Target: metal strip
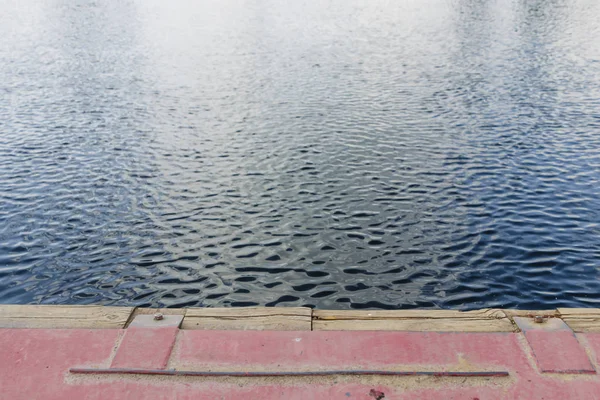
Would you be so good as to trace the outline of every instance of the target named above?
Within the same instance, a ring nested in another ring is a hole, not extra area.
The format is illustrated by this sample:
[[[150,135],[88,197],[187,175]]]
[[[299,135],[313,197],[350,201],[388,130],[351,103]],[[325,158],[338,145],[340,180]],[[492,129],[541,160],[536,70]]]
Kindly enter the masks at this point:
[[[402,376],[423,376],[446,377],[505,377],[509,376],[509,372],[505,371],[475,371],[463,372],[441,371],[399,371],[377,370],[337,370],[315,371],[284,371],[280,372],[274,371],[251,371],[247,372],[233,371],[196,371],[174,370],[135,369],[125,368],[110,368],[106,369],[88,368],[71,368],[70,372],[74,374],[136,374],[147,375],[180,376],[217,377],[285,377],[350,375],[354,376],[359,375]]]

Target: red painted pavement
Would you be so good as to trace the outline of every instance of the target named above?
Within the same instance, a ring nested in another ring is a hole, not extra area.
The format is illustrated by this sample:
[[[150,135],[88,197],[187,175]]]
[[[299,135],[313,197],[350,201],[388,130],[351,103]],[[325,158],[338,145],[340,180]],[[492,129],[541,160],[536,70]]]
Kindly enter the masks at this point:
[[[180,331],[173,351],[169,358],[169,368],[233,370],[255,369],[266,370],[294,370],[367,367],[372,369],[445,370],[507,370],[510,378],[415,379],[410,377],[386,378],[385,383],[350,377],[313,382],[299,378],[291,381],[257,379],[244,381],[195,378],[132,376],[75,375],[68,372],[71,367],[109,368],[113,358],[122,348],[115,349],[123,330],[90,330],[0,329],[0,399],[220,399],[349,399],[374,400],[369,394],[372,390],[383,392],[386,399],[547,399],[600,399],[600,380],[598,374],[543,374],[537,366],[530,347],[522,333],[429,333],[407,332],[266,332],[244,331]],[[587,349],[593,364],[597,364],[600,347],[600,334],[578,334],[579,344]],[[144,351],[149,358],[155,355]],[[166,345],[162,341],[157,347]]]
[[[235,363],[242,366],[276,364],[278,368],[317,367],[344,368],[360,366],[364,368],[387,367],[398,364],[448,367],[459,362],[459,357],[482,366],[495,366],[508,364],[514,356],[518,356],[520,362],[525,362],[526,359],[513,335],[506,333],[484,335],[477,333],[444,333],[364,331],[345,332],[331,331],[296,332],[266,331],[223,331],[217,336],[210,331],[194,330],[181,330],[179,338],[179,362],[183,365],[192,367],[207,364],[218,366],[227,366]]]
[[[588,346],[591,351],[592,357],[592,361],[595,365],[599,365],[600,361],[600,333],[587,333],[585,334],[577,334],[579,341],[584,343],[588,345]]]
[[[111,364],[111,368],[136,368],[161,369],[166,367],[179,329],[175,327],[150,329],[130,327],[126,333]]]
[[[588,357],[584,349],[577,340],[572,331],[564,331],[550,332],[541,330],[539,331],[526,331],[525,334],[527,340],[532,349],[536,360],[539,367],[542,372],[567,373],[579,374],[586,373],[595,373],[595,370]]]
[[[536,323],[534,319],[523,317],[514,317],[513,319],[522,331],[528,343],[532,350],[538,366],[542,372],[551,373],[565,373],[578,374],[595,373],[595,369],[590,360],[585,350],[579,342],[576,336],[569,326],[562,320],[558,318],[550,318],[541,323]]]

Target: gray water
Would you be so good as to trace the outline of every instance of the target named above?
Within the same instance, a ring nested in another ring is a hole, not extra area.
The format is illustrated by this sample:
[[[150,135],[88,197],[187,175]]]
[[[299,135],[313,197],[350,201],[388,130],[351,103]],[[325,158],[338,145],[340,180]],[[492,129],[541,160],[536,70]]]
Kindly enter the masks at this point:
[[[596,306],[600,305],[600,2],[593,0],[311,1],[3,0],[0,15],[0,302],[172,306],[308,305],[323,308],[435,308]]]

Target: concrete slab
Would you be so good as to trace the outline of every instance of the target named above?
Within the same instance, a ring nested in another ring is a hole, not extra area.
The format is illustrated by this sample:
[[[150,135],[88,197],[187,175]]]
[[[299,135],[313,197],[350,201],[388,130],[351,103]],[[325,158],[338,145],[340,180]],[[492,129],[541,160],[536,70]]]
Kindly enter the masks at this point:
[[[32,324],[33,329],[0,329],[0,399],[142,399],[293,399],[480,399],[546,399],[600,399],[600,376],[589,368],[596,369],[600,352],[600,333],[574,333],[557,319],[542,327],[530,323],[520,324],[524,332],[476,332],[328,331],[231,331],[178,329],[180,321],[155,322],[153,316],[137,313],[127,329],[80,329],[53,329]],[[254,311],[248,318],[272,318]],[[432,315],[423,310],[423,324]]]
[[[117,350],[116,354],[111,364],[111,368],[134,368],[161,369],[166,367],[182,321],[184,316],[178,315],[167,315],[157,314],[156,316],[152,315],[140,315],[136,316],[126,331],[125,335]]]
[[[549,373],[561,373],[578,374],[595,373],[595,368],[591,363],[585,350],[579,342],[570,327],[558,318],[554,318],[537,322],[533,319],[529,318],[515,317],[514,320],[522,331],[528,343],[532,350],[538,366],[542,372]]]
[[[510,373],[508,377],[385,376],[357,376],[338,374],[327,376],[159,376],[140,373],[132,375],[99,373],[82,375],[68,372],[73,367],[108,368],[123,330],[86,330],[0,329],[0,398],[13,399],[174,399],[341,399],[373,400],[373,393],[383,393],[386,399],[567,399],[600,399],[600,381],[597,375],[561,375],[540,373],[526,344],[519,333],[467,333],[369,332],[289,332],[180,331],[168,369],[200,371],[273,371],[288,372],[312,370],[325,371],[335,367],[380,369],[386,371],[479,371],[504,370]],[[582,341],[600,345],[599,337],[583,337]]]
[[[293,370],[324,367],[337,369],[351,367],[372,369],[378,367],[413,368],[447,370],[457,366],[468,367],[472,370],[487,370],[506,365],[514,360],[513,356],[518,355],[521,362],[526,362],[516,336],[508,333],[483,334],[477,333],[401,332],[373,331],[315,331],[311,332],[241,331],[223,331],[216,335],[210,331],[191,331],[181,330],[173,366],[185,368],[209,367],[213,369],[237,365],[246,369],[267,367],[275,364],[278,370],[286,369]]]

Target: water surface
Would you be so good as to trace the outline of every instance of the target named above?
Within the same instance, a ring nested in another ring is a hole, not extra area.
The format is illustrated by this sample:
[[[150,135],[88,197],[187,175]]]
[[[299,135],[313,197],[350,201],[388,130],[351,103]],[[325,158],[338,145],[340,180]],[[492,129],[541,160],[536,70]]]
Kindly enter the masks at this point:
[[[311,1],[5,0],[0,15],[0,303],[29,303],[185,306],[309,305],[324,308],[436,308],[600,306],[600,2],[593,0]]]

